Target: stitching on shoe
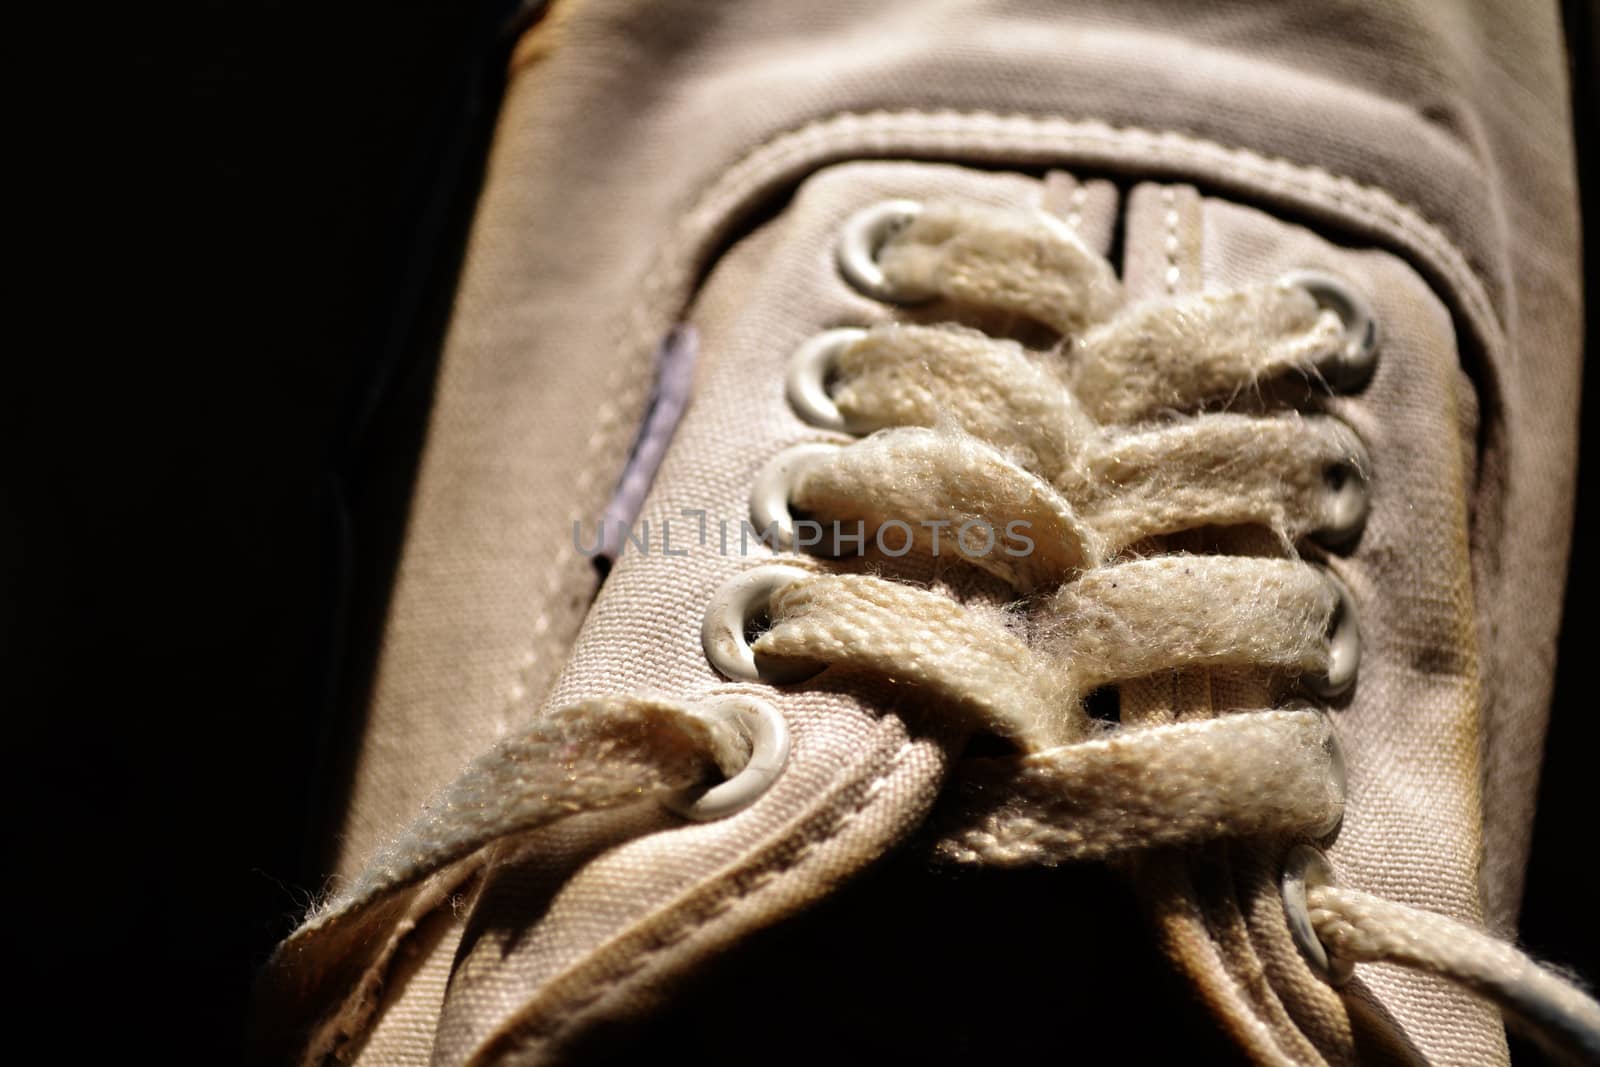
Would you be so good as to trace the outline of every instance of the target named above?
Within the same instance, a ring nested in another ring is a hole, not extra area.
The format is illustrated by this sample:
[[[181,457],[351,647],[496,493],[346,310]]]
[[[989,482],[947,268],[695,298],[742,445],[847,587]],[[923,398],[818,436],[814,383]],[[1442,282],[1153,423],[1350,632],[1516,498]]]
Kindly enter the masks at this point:
[[[1179,214],[1177,206],[1175,188],[1171,185],[1165,185],[1162,190],[1164,230],[1164,246],[1166,269],[1163,280],[1166,292],[1169,297],[1176,294],[1181,277],[1181,273],[1178,260],[1179,238]]]
[[[914,745],[913,739],[907,736],[900,741],[880,771],[856,783],[859,793],[846,808],[834,812],[825,831],[763,868],[761,856],[742,869],[718,875],[613,938],[545,986],[546,992],[566,980],[575,984],[583,983],[585,965],[610,948],[623,948],[629,940],[642,940],[645,947],[623,966],[600,976],[588,990],[558,1001],[555,1010],[535,1011],[536,999],[523,1006],[524,1019],[513,1018],[479,1045],[467,1062],[473,1064],[490,1062],[484,1058],[514,1045],[526,1051],[529,1044],[548,1041],[576,1025],[575,1017],[625,984],[666,951],[708,927],[737,906],[758,898],[783,876],[795,872],[823,845],[834,841],[874,803],[890,779],[902,768]],[[781,832],[763,844],[763,853],[781,847],[788,835]]]
[[[898,770],[912,743],[908,737],[896,749],[883,770],[868,780],[851,806],[837,813],[827,831],[769,867],[757,871],[731,893],[725,893],[692,916],[685,916],[667,930],[644,934],[648,947],[589,991],[567,1000],[559,1013],[547,1012],[543,1019],[513,1026],[485,1043],[480,1052],[507,1041],[546,1040],[571,1024],[571,1019],[642,971],[654,958],[720,918],[737,905],[756,897],[779,877],[796,869],[821,845],[835,840],[875,799],[891,775]],[[671,906],[651,916],[656,919],[693,908],[696,901],[691,900],[676,908]],[[709,885],[732,885],[742,872],[737,872]],[[627,938],[626,932],[612,940],[613,945]],[[650,924],[649,918],[634,929]]]
[[[1493,348],[1504,347],[1504,336],[1481,272],[1453,240],[1418,209],[1381,189],[1319,167],[1195,137],[1180,131],[1111,126],[1098,121],[976,111],[899,111],[842,112],[780,133],[743,154],[689,202],[683,218],[652,267],[625,331],[636,342],[644,321],[649,334],[662,316],[654,306],[665,297],[678,304],[685,283],[684,250],[725,230],[740,201],[750,201],[755,190],[769,188],[833,161],[884,157],[1026,159],[1068,163],[1123,162],[1125,147],[1144,153],[1142,165],[1175,167],[1175,173],[1227,176],[1307,204],[1340,209],[1339,214],[1409,236],[1433,267],[1455,284],[1475,326]]]

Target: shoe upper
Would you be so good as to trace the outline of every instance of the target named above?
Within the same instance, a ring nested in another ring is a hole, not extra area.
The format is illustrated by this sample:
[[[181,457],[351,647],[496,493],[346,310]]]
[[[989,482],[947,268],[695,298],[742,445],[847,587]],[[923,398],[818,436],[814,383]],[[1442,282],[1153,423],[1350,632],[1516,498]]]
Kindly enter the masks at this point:
[[[337,865],[349,877],[470,759],[548,710],[622,693],[756,697],[778,710],[791,738],[783,770],[747,809],[702,823],[652,803],[579,815],[499,842],[402,908],[381,939],[398,953],[343,1008],[336,1053],[372,1063],[558,1062],[595,1030],[654,1010],[739,946],[808,913],[890,860],[914,886],[947,821],[967,739],[938,728],[895,677],[834,673],[788,685],[725,676],[708,660],[701,622],[718,588],[775,554],[741,535],[762,470],[789,446],[848,438],[800,418],[784,383],[794,353],[825,330],[960,320],[948,304],[899,305],[864,292],[839,270],[840,239],[863,208],[896,200],[1045,215],[1113,266],[1130,306],[1161,305],[1313,271],[1343,279],[1370,310],[1380,338],[1370,379],[1307,406],[1353,430],[1365,451],[1366,522],[1353,543],[1302,552],[1341,581],[1360,626],[1360,671],[1350,692],[1325,702],[1344,752],[1344,819],[1321,843],[1341,883],[1503,934],[1513,931],[1548,697],[1570,518],[1580,317],[1574,197],[1556,11],[1500,11],[1417,3],[1332,13],[1318,5],[1192,9],[1155,4],[794,5],[586,2],[552,7],[519,50],[458,299]],[[1143,930],[1247,1057],[1266,1062],[1344,1062],[1383,1057],[1503,1063],[1506,1042],[1494,1007],[1417,969],[1370,965],[1336,989],[1301,954],[1279,887],[1287,849],[1306,835],[1277,832],[1116,857],[1145,917]],[[690,396],[634,523],[646,542],[624,547],[603,581],[583,542],[638,450],[663,339],[687,325],[696,352]],[[1271,703],[1270,685],[1251,672],[1183,668],[1118,682],[1123,723],[1200,721]],[[945,562],[910,557],[889,572],[999,610],[1006,591]],[[278,999],[285,1045],[315,1030],[327,989],[314,983]],[[1251,535],[1227,534],[1228,552],[1266,553]],[[1213,542],[1178,538],[1139,549],[1168,553]]]

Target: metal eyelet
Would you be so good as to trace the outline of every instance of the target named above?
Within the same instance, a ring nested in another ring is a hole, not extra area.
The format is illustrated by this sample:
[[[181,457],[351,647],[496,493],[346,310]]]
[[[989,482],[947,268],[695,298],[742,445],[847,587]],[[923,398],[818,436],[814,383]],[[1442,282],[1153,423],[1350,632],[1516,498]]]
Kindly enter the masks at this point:
[[[777,684],[792,684],[813,676],[824,668],[819,665],[788,661],[757,660],[749,638],[750,631],[766,622],[769,602],[773,593],[796,580],[809,577],[810,573],[797,567],[782,565],[765,565],[742,573],[725,583],[713,594],[703,618],[701,634],[704,651],[712,666],[729,679]]]
[[[799,347],[791,358],[786,375],[786,394],[789,402],[801,419],[818,428],[849,433],[864,433],[868,428],[850,422],[839,410],[828,389],[828,384],[834,373],[838,356],[849,346],[866,337],[868,331],[857,328],[837,328],[814,336]]]
[[[1367,473],[1371,468],[1370,457],[1363,443],[1353,430],[1341,423],[1346,446],[1344,454],[1326,468],[1324,474],[1330,488],[1325,514],[1327,521],[1311,535],[1320,543],[1329,549],[1340,549],[1348,546],[1358,538],[1364,527],[1370,508],[1370,497]]]
[[[1316,848],[1302,843],[1294,846],[1287,855],[1280,885],[1285,915],[1292,938],[1310,968],[1333,986],[1343,985],[1351,976],[1354,968],[1350,962],[1331,955],[1318,937],[1310,918],[1306,898],[1307,889],[1318,886],[1337,886],[1337,879],[1325,856]]]
[[[1309,270],[1297,270],[1283,277],[1282,283],[1305,289],[1321,308],[1333,311],[1342,320],[1345,330],[1345,342],[1338,352],[1318,363],[1317,371],[1332,390],[1349,393],[1359,391],[1370,378],[1376,365],[1378,338],[1376,320],[1367,302],[1344,280],[1326,273]]]
[[[663,804],[676,813],[694,821],[712,821],[734,814],[749,806],[774,783],[785,765],[791,748],[790,733],[786,722],[778,711],[766,702],[744,695],[730,695],[701,703],[693,710],[704,718],[723,721],[731,725],[749,741],[751,749],[747,762],[737,773],[709,789],[688,791],[663,800]]]
[[[920,203],[908,200],[889,200],[860,210],[848,219],[842,228],[836,254],[839,270],[849,283],[865,295],[881,301],[904,304],[916,303],[932,299],[937,294],[931,291],[908,291],[890,284],[877,260],[878,253],[893,235],[911,223],[923,211]]]
[[[1338,597],[1328,636],[1330,660],[1327,672],[1303,675],[1302,683],[1313,695],[1325,699],[1333,699],[1346,693],[1355,682],[1361,655],[1360,629],[1356,606],[1348,587],[1330,572],[1325,572],[1324,577],[1334,588]]]
[[[810,465],[834,456],[842,446],[818,443],[804,443],[787,449],[773,457],[758,473],[753,483],[750,500],[752,522],[757,535],[765,539],[769,529],[774,533],[770,544],[777,550],[784,551],[794,549],[796,542],[796,527],[790,504],[793,484]]]
[[[1340,800],[1337,810],[1324,825],[1311,828],[1310,835],[1317,838],[1324,838],[1332,834],[1342,822],[1344,803],[1348,795],[1348,782],[1346,762],[1343,747],[1332,716],[1327,709],[1304,699],[1289,700],[1284,706],[1284,710],[1316,712],[1325,718],[1328,728],[1328,737],[1324,744],[1329,763],[1329,772]]]

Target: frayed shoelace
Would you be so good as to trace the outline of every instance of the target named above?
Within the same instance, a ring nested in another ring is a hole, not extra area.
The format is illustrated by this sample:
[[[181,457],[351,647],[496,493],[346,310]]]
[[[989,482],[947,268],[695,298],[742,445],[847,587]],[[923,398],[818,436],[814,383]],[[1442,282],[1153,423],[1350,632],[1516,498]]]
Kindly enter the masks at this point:
[[[1005,738],[1015,755],[965,761],[956,789],[981,790],[987,801],[940,827],[938,852],[950,861],[1010,866],[1112,857],[1150,848],[1265,835],[1317,840],[1335,830],[1345,805],[1342,759],[1328,712],[1288,697],[1297,686],[1325,697],[1349,688],[1360,646],[1353,605],[1330,567],[1364,522],[1369,461],[1355,432],[1335,418],[1293,410],[1283,383],[1359,386],[1373,343],[1371,318],[1337,280],[1314,276],[1129,306],[1111,266],[1056,218],[1018,211],[890,202],[853,219],[840,257],[844,275],[869,295],[903,304],[937,298],[987,327],[898,324],[827,331],[797,352],[786,385],[796,412],[820,429],[860,439],[804,445],[774,457],[754,487],[752,516],[785,550],[804,546],[794,515],[870,533],[895,526],[897,548],[958,556],[1015,596],[1003,606],[876,574],[843,573],[809,557],[744,573],[717,594],[703,630],[711,663],[732,679],[789,685],[825,669],[908,684],[944,724]],[[480,866],[488,845],[573,815],[655,799],[695,818],[720,817],[755,799],[782,764],[782,717],[758,701],[713,709],[656,697],[622,696],[554,711],[478,759],[405,832],[282,945],[278,962],[348,948],[363,958],[338,994],[346,1007],[313,1040],[313,1060],[350,1035],[406,932]],[[1336,982],[1356,963],[1387,962],[1428,970],[1482,994],[1550,1044],[1600,1062],[1600,1005],[1514,948],[1467,924],[1338,886],[1320,853],[1301,845],[1285,883],[1286,913],[1307,960]],[[1200,720],[1148,717],[1109,727],[1086,712],[1085,698],[1099,688],[1180,668],[1248,676],[1267,706]],[[1266,548],[1235,555],[1175,553],[1159,539],[1207,527],[1269,530]],[[1013,553],[964,530],[993,531],[1023,521],[1032,550]],[[1042,355],[998,334],[1040,327],[1066,340]],[[705,784],[722,778],[723,803],[705,806]],[[1325,547],[1323,565],[1297,554],[1306,541]],[[751,643],[746,628],[760,618],[767,629]]]

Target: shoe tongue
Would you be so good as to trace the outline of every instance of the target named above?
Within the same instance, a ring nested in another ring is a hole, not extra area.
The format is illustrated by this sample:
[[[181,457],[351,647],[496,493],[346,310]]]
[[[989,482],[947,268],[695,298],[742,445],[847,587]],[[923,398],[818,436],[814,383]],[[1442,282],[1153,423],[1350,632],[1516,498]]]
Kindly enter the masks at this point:
[[[1129,302],[1160,300],[1198,291],[1203,287],[1201,253],[1200,198],[1194,187],[1140,184],[1128,194],[1122,218],[1119,271]]]
[[[1129,194],[1122,222],[1120,273],[1129,302],[1165,300],[1202,289],[1200,197],[1193,187],[1142,184]],[[1181,670],[1126,682],[1118,687],[1120,721],[1125,723],[1154,724],[1214,717],[1231,710],[1263,708],[1273,704],[1273,678],[1261,669],[1229,668]],[[1218,554],[1265,556],[1282,554],[1280,545],[1270,532],[1254,527],[1206,530],[1154,538],[1129,549],[1134,555],[1151,555],[1177,551]]]
[[[1495,823],[1526,818],[1517,803],[1483,806],[1480,719],[1500,705],[1526,704],[1528,695],[1494,690],[1483,701],[1467,518],[1475,443],[1463,412],[1459,343],[1438,296],[1406,262],[1379,251],[1341,248],[1279,216],[1186,189],[1149,185],[1131,192],[1125,218],[1123,278],[1132,300],[1263,283],[1296,269],[1316,269],[1344,277],[1371,302],[1381,327],[1378,373],[1359,393],[1307,400],[1354,429],[1372,457],[1373,510],[1359,541],[1322,561],[1351,589],[1360,622],[1363,649],[1355,689],[1329,709],[1343,746],[1348,777],[1345,818],[1326,850],[1343,882],[1471,922],[1482,922],[1484,902],[1514,902],[1516,862],[1496,842]],[[1286,1003],[1310,1004],[1323,994],[1300,974],[1292,951],[1283,945],[1276,884],[1281,862],[1280,845],[1232,844],[1206,907],[1241,900],[1250,932],[1249,953],[1239,957],[1240,973],[1263,965]],[[1361,979],[1420,1049],[1433,1052],[1464,1044],[1490,1049],[1501,1040],[1495,1013],[1435,979],[1374,968]],[[1265,705],[1273,694],[1262,673],[1210,671],[1143,680],[1122,689],[1123,719],[1200,716]],[[1167,538],[1162,548],[1263,554],[1282,551],[1241,531]]]

